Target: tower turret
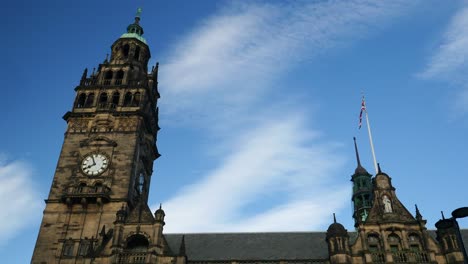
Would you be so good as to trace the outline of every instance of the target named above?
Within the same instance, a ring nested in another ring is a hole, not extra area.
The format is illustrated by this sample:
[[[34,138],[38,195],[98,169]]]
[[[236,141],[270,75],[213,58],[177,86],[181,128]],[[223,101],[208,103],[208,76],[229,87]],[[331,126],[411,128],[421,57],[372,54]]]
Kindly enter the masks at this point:
[[[435,225],[437,229],[436,232],[437,237],[436,238],[441,246],[442,250],[446,257],[449,263],[464,263],[462,249],[460,246],[461,243],[458,241],[457,230],[457,225],[454,218],[450,218],[446,219],[442,213],[442,219],[438,221]]]
[[[335,214],[333,214],[334,219],[334,223],[331,224],[327,230],[326,236],[326,240],[328,244],[328,247],[330,263],[351,263],[350,251],[349,244],[349,236],[347,231],[342,224],[337,222]]]
[[[352,199],[354,207],[353,217],[355,220],[355,226],[362,222],[366,221],[369,211],[372,206],[372,202],[373,198],[372,195],[373,191],[371,178],[372,176],[361,164],[355,136],[354,139],[354,144],[357,163],[357,167],[354,173],[351,177],[351,181],[353,182],[353,192]]]

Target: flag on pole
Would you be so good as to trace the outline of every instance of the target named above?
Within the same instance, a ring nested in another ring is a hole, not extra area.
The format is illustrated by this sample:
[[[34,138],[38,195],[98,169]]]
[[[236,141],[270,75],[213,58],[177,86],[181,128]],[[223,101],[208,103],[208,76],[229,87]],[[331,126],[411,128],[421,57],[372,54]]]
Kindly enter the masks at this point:
[[[366,109],[364,97],[362,97],[361,110],[360,109],[359,122],[359,129],[361,128],[362,124],[362,116],[364,111],[366,111]]]

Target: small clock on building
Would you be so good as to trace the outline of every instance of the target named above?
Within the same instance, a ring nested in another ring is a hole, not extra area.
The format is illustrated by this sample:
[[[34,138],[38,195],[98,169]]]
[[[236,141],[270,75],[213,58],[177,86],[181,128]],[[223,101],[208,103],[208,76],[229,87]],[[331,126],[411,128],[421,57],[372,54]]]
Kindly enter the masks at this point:
[[[99,153],[92,153],[85,156],[82,162],[82,166],[81,166],[83,173],[84,173],[89,176],[95,176],[99,175],[105,171],[108,167],[109,163],[109,159],[108,158],[105,154]]]

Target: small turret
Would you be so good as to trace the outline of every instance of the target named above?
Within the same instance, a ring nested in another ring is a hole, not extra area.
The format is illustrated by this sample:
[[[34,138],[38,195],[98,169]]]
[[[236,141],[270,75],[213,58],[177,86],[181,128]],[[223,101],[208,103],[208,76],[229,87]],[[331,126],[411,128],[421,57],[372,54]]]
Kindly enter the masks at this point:
[[[123,205],[122,205],[121,209],[118,210],[116,214],[116,223],[124,223],[126,220],[128,214],[127,207]]]
[[[334,222],[328,227],[326,235],[326,240],[328,245],[328,249],[329,253],[330,263],[351,263],[350,254],[349,256],[350,251],[349,246],[349,236],[347,231],[342,224],[337,222],[335,214],[333,214]]]
[[[156,222],[162,223],[163,226],[165,224],[164,220],[165,214],[164,210],[162,208],[162,204],[160,204],[159,210],[158,208],[155,212],[155,218]]]

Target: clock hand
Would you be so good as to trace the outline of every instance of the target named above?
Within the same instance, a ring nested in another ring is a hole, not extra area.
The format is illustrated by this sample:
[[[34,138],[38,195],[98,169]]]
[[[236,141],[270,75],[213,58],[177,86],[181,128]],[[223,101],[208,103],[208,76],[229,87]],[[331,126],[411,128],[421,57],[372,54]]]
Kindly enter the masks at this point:
[[[95,158],[94,160],[94,155],[91,156],[91,157],[93,161],[93,164],[91,165],[96,165]]]

